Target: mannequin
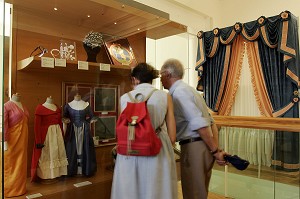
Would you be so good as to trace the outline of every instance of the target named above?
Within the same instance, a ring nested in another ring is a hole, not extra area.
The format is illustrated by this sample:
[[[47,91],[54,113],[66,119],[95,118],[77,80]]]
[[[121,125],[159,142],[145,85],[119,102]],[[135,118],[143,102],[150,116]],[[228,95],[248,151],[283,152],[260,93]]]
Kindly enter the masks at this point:
[[[27,108],[23,106],[20,100],[22,96],[18,93],[16,93],[11,96],[11,100],[10,100],[4,104],[4,140],[6,144],[4,154],[4,185],[4,197],[13,197],[22,195],[26,193],[27,166],[27,157],[28,135],[28,124],[29,114]]]
[[[81,99],[81,95],[78,94],[78,93],[74,96],[74,100],[70,102],[69,103],[70,107],[76,110],[82,110],[86,108],[88,105],[89,107],[89,103],[84,101]]]
[[[43,104],[37,105],[35,112],[34,128],[35,134],[34,146],[32,158],[31,171],[31,181],[36,181],[40,180],[42,184],[43,183],[48,183],[57,182],[57,178],[63,175],[67,175],[67,167],[68,163],[64,143],[62,129],[61,109],[53,103],[53,99],[50,95]],[[55,165],[54,167],[49,165]]]
[[[82,175],[89,176],[94,175],[97,169],[96,158],[93,139],[91,135],[90,128],[90,123],[97,121],[97,117],[94,116],[89,103],[82,100],[80,95],[77,93],[72,101],[68,103],[64,106],[64,110],[63,119],[65,127],[65,143],[67,156],[69,161],[68,170],[68,175],[71,176],[78,175]]]
[[[57,107],[53,102],[52,96],[51,96],[47,97],[47,98],[45,102],[43,105],[45,107],[51,110],[56,111],[57,109]]]
[[[23,108],[23,106],[20,100],[21,99],[21,95],[18,93],[16,93],[12,95],[11,100],[13,102],[21,109],[24,111]]]

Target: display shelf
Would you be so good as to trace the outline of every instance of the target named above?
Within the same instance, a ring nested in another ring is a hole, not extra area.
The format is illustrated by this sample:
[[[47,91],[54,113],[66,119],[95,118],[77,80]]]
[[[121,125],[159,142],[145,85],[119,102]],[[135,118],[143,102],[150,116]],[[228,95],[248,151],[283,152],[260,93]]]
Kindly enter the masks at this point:
[[[97,73],[95,74],[102,73],[106,74],[108,73],[112,74],[114,73],[118,75],[124,76],[128,76],[130,74],[131,68],[130,66],[124,65],[120,65],[105,64],[106,66],[110,65],[110,71],[100,70],[100,63],[96,63],[88,62],[88,70],[86,70],[78,69],[78,62],[76,61],[66,61],[66,67],[62,67],[56,66],[54,68],[42,67],[41,64],[41,58],[39,57],[35,57],[31,56],[18,62],[17,66],[17,70],[20,71],[31,71],[52,72],[73,72],[84,73],[88,72],[93,73]]]

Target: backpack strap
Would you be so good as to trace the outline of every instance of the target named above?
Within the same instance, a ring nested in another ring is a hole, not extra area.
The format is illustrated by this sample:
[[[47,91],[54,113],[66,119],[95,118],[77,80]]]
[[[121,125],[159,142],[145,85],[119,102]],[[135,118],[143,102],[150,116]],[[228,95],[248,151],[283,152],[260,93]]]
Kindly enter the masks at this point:
[[[144,97],[141,93],[137,93],[133,99],[133,97],[129,91],[127,94],[128,96],[131,101],[132,102],[136,103],[141,102],[139,99],[138,101],[138,96],[142,95],[140,96],[142,96],[142,101],[146,101],[148,100],[157,89],[156,88],[154,89],[144,98]]]

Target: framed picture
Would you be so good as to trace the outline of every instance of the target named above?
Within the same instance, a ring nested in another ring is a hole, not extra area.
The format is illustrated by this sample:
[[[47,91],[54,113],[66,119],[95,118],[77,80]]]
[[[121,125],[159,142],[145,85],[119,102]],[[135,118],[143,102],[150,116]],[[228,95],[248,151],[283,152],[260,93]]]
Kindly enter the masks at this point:
[[[63,94],[63,104],[65,104],[72,101],[73,100],[75,95],[78,94],[80,95],[82,100],[90,103],[91,105],[92,93],[93,91],[90,85],[79,83],[62,83],[65,85],[63,86],[65,91]]]
[[[107,87],[101,86],[103,87],[94,87],[94,111],[97,112],[116,112],[116,88],[111,87]]]
[[[120,39],[112,42],[106,42],[105,45],[108,52],[111,63],[111,64],[118,65],[122,65],[135,66],[137,63],[132,49],[127,39],[125,37],[124,39]]]
[[[98,137],[99,137],[99,141],[102,142],[107,143],[108,140],[115,139],[116,137],[115,129],[116,127],[116,117],[114,116],[109,116],[107,117],[99,117],[97,122],[95,122],[94,135]]]

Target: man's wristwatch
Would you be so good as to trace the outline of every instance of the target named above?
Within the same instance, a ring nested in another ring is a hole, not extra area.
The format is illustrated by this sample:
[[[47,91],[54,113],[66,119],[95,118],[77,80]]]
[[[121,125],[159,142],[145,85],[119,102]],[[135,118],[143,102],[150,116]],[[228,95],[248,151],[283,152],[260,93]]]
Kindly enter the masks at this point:
[[[221,151],[218,147],[216,150],[212,151],[210,151],[212,155],[214,155],[219,152],[222,151],[222,149]]]

